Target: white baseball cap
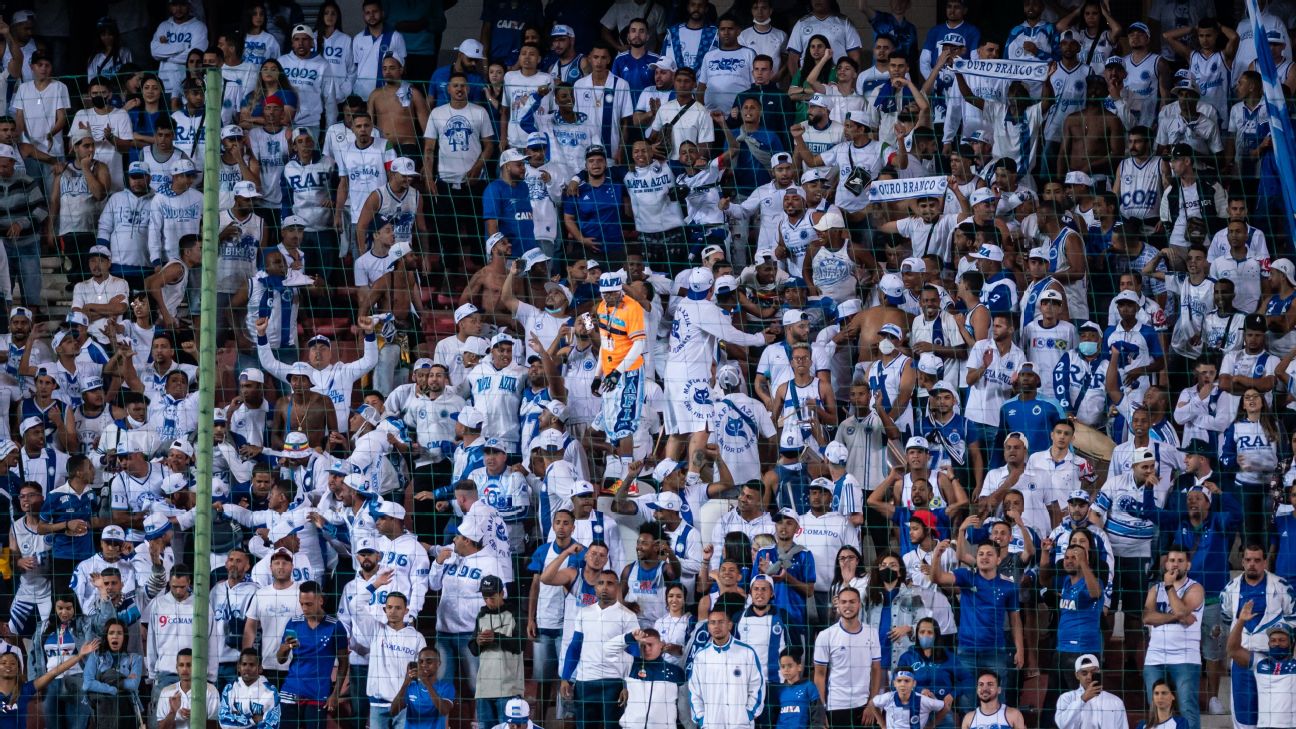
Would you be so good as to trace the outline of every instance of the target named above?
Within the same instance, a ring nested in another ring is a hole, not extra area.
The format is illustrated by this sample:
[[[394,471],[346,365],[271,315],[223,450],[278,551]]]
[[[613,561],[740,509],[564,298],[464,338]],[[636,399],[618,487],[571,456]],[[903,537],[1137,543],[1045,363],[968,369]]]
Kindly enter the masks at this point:
[[[653,501],[648,504],[649,509],[679,512],[683,511],[683,502],[681,498],[677,493],[669,491],[662,491],[657,494]]]
[[[409,177],[419,177],[420,175],[417,171],[413,160],[407,157],[397,157],[390,163],[389,170],[394,173]]]
[[[1066,174],[1064,182],[1068,185],[1074,185],[1093,186],[1093,178],[1083,171],[1073,170]]]
[[[696,293],[704,293],[709,291],[713,288],[715,279],[713,274],[709,268],[697,267],[692,270],[689,277],[688,286],[690,291]]]
[[[975,205],[986,202],[992,202],[998,198],[993,191],[988,188],[983,187],[973,191],[969,197],[969,205]]]
[[[465,303],[454,310],[454,321],[456,325],[468,317],[481,311],[473,303]]]
[[[473,39],[464,39],[454,50],[471,59],[480,60],[484,60],[484,46],[479,40]]]
[[[849,453],[847,446],[840,442],[836,441],[832,441],[824,448],[824,457],[830,464],[839,465],[846,464]]]
[[[236,183],[233,187],[233,195],[236,197],[241,197],[250,199],[263,197],[257,189],[254,182],[243,180]]]
[[[1278,271],[1282,273],[1291,285],[1296,286],[1296,266],[1291,259],[1280,258],[1270,262],[1270,271]]]
[[[970,254],[971,258],[989,260],[999,262],[1004,261],[1004,254],[1003,250],[1000,246],[993,244],[983,244],[977,251]]]
[[[842,229],[846,227],[844,219],[840,212],[834,209],[830,209],[822,215],[818,222],[813,225],[814,229],[822,232],[837,229]]]

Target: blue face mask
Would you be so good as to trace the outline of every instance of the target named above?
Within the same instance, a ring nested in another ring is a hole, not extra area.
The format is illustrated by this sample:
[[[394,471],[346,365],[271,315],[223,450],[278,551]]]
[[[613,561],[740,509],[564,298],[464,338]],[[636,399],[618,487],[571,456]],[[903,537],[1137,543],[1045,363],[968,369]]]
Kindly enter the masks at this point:
[[[1098,343],[1090,341],[1083,341],[1078,344],[1078,350],[1081,355],[1086,357],[1095,355],[1098,350]]]
[[[918,643],[921,648],[926,649],[932,648],[935,644],[935,635],[920,635],[918,638]]]
[[[1268,652],[1269,655],[1272,659],[1280,661],[1288,659],[1292,656],[1292,649],[1288,647],[1279,648],[1275,647],[1271,647]]]
[[[546,307],[545,310],[547,313],[554,314],[560,314],[564,312],[565,308]]]

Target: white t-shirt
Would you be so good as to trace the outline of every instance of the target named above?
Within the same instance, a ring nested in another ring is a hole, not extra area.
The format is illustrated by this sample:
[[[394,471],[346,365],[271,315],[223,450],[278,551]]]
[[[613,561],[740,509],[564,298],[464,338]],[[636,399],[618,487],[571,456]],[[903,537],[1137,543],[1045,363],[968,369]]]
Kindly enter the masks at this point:
[[[1209,275],[1217,281],[1222,280],[1231,280],[1235,287],[1234,307],[1240,312],[1249,313],[1255,312],[1261,300],[1262,277],[1267,277],[1265,262],[1249,256],[1242,261],[1237,261],[1230,254],[1212,261]]]
[[[788,38],[788,50],[800,54],[804,54],[809,41],[814,35],[822,35],[828,40],[834,55],[833,60],[834,64],[851,51],[860,49],[862,45],[861,38],[853,23],[843,15],[832,15],[821,20],[813,15],[806,15],[795,24]]]
[[[881,649],[877,627],[862,623],[859,630],[853,633],[846,630],[839,621],[819,634],[814,644],[814,664],[828,667],[827,696],[822,698],[826,710],[830,711],[862,707],[869,700],[873,665],[881,661]]]
[[[679,203],[670,199],[670,192],[675,180],[675,173],[666,163],[655,160],[645,167],[629,167],[623,182],[630,198],[636,230],[642,233],[659,233],[683,227],[684,223],[683,213]]]
[[[969,390],[967,406],[964,414],[968,419],[981,424],[997,427],[999,423],[999,412],[1002,405],[1012,394],[1011,379],[1016,369],[1025,358],[1023,351],[1015,345],[1011,345],[1006,355],[1002,354],[990,338],[975,342],[967,359],[969,368],[981,369],[985,352],[993,351],[993,359],[980,378]]]
[[[372,248],[355,260],[354,269],[356,286],[361,287],[371,286],[376,283],[385,275],[393,270],[399,259],[389,254],[381,257],[373,255]]]
[[[61,81],[50,80],[44,89],[39,89],[35,81],[26,81],[19,86],[11,101],[12,112],[22,111],[25,125],[23,140],[32,144],[38,150],[55,157],[61,157],[66,153],[62,134],[55,134],[52,140],[47,137],[55,125],[58,111],[71,109],[68,88]]]
[[[364,203],[370,193],[386,183],[385,163],[395,157],[394,152],[388,152],[381,140],[375,138],[366,149],[359,149],[354,142],[335,148],[338,175],[349,179],[348,197],[347,201],[352,223],[357,223]]]
[[[502,103],[506,104],[509,110],[509,122],[506,136],[509,146],[521,148],[525,148],[528,134],[520,125],[520,120],[531,101],[530,97],[538,89],[544,86],[554,87],[553,78],[550,74],[538,71],[529,77],[519,70],[505,73]],[[537,114],[546,114],[553,111],[553,94],[549,93],[541,99]]]
[[[468,171],[481,155],[483,140],[494,139],[494,130],[488,114],[484,108],[471,102],[461,109],[455,109],[449,104],[444,104],[433,109],[429,114],[423,138],[437,140],[437,173],[439,179],[452,184],[463,183]]]
[[[756,53],[751,49],[740,45],[734,50],[712,49],[703,56],[698,72],[698,83],[706,85],[706,104],[709,109],[716,109],[726,113],[733,107],[735,96],[752,85],[752,67]]]
[[[650,132],[661,132],[665,125],[673,123],[671,128],[672,136],[668,157],[672,160],[679,160],[679,147],[685,140],[708,146],[715,140],[714,124],[710,117],[709,112],[702,103],[694,103],[681,114],[682,106],[678,100],[672,99],[662,103],[650,126]]]
[[[259,620],[262,637],[262,667],[267,670],[287,670],[291,657],[288,662],[280,664],[277,659],[276,653],[281,643],[285,628],[290,620],[301,611],[299,603],[299,585],[295,582],[290,588],[280,590],[270,586],[260,588],[254,596],[247,609],[246,618]]]

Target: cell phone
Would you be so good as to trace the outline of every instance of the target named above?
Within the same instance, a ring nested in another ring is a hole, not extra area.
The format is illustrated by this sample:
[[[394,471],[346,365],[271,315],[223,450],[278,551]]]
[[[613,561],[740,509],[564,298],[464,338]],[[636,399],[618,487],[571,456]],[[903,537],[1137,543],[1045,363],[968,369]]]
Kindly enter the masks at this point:
[[[1091,685],[1102,686],[1102,676],[1100,671],[1095,670],[1090,677]]]
[[[295,630],[290,629],[285,631],[284,638],[284,642],[297,641],[297,635]]]

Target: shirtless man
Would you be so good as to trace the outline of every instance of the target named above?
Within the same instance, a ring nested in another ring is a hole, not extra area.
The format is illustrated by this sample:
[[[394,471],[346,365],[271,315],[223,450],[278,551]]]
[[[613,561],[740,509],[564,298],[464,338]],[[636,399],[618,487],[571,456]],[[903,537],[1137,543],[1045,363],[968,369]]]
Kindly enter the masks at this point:
[[[322,443],[327,433],[338,431],[336,409],[332,401],[326,396],[313,391],[309,365],[298,363],[290,371],[288,378],[291,390],[289,397],[280,397],[275,405],[270,436],[271,447],[277,450],[282,448],[284,439],[288,432],[296,431],[305,433],[312,445]],[[258,336],[264,336],[267,325],[267,319],[259,319],[256,325]]]
[[[459,297],[458,304],[474,303],[482,313],[483,317],[490,317],[496,324],[505,325],[511,321],[511,316],[508,311],[502,304],[503,283],[508,271],[508,264],[512,249],[510,241],[501,233],[495,233],[486,240],[486,249],[490,260],[485,266],[472,275],[467,286]]]
[[[382,61],[381,71],[385,83],[368,98],[368,109],[382,135],[394,145],[399,156],[407,156],[413,159],[421,159],[422,145],[418,127],[428,116],[429,110],[425,96],[418,88],[403,80],[403,66],[395,56],[389,56]]]
[[[856,362],[868,362],[880,358],[877,346],[881,339],[880,329],[886,324],[894,324],[900,327],[902,331],[909,331],[910,316],[898,307],[888,302],[886,296],[881,296],[877,306],[870,307],[857,314],[851,323],[852,327],[858,321],[859,344],[860,350]]]
[[[1107,89],[1106,81],[1097,77],[1091,77],[1088,81],[1084,107],[1066,116],[1057,169],[1062,171],[1077,170],[1093,175],[1112,175],[1116,169],[1113,160],[1121,160],[1124,156],[1125,131],[1119,117],[1106,109],[1103,102]]]

